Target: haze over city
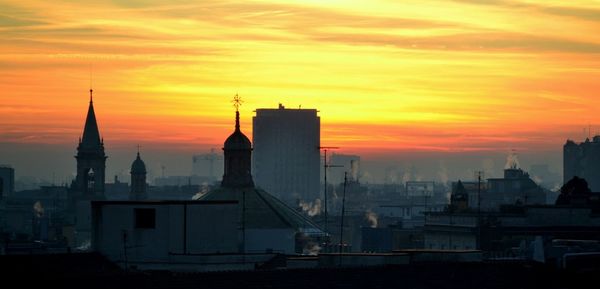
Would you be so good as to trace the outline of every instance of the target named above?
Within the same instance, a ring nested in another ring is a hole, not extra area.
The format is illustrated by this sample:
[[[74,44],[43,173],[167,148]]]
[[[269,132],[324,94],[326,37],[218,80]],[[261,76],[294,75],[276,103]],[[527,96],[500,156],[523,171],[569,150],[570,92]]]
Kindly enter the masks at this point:
[[[544,163],[560,174],[560,150],[567,137],[579,141],[596,132],[600,65],[599,5],[587,1],[171,1],[1,1],[0,23],[3,37],[0,41],[0,113],[0,158],[17,168],[17,177],[30,175],[62,183],[73,177],[72,155],[82,131],[90,84],[94,88],[99,127],[106,142],[108,159],[107,176],[127,172],[129,160],[141,143],[151,174],[158,175],[162,165],[170,175],[189,174],[192,154],[220,148],[231,127],[231,97],[237,92],[245,98],[241,110],[245,131],[252,135],[251,117],[254,109],[276,107],[280,102],[288,107],[317,108],[321,119],[321,144],[341,147],[340,153],[360,154],[372,182],[383,182],[381,175],[387,166],[416,167],[425,178],[437,178],[446,166],[460,168],[449,170],[453,178],[473,176],[462,169],[473,168],[491,170],[490,174],[501,174],[507,154],[515,149],[523,165]]]

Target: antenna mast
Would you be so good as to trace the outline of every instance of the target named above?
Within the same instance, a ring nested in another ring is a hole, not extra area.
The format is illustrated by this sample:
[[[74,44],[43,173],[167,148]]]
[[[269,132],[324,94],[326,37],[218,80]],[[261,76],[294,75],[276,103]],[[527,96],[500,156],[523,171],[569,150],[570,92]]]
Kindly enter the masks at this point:
[[[340,165],[332,165],[328,164],[327,157],[327,151],[331,149],[339,149],[339,147],[324,146],[318,148],[324,150],[324,166],[323,164],[324,172],[324,214],[325,228],[325,232],[328,232],[328,200],[327,189],[328,185],[327,180],[327,169],[331,167],[344,167]]]
[[[343,265],[342,264],[342,256],[341,256],[343,249],[343,232],[344,224],[345,204],[346,187],[347,183],[347,172],[344,172],[344,178],[342,206],[341,216],[340,233],[339,254],[339,266]]]
[[[484,173],[483,171],[476,171],[475,173],[477,177],[478,184],[477,199],[477,221],[478,219],[477,225],[478,229],[477,248],[479,250],[481,250],[481,224],[482,226],[481,217],[481,181],[483,177]]]

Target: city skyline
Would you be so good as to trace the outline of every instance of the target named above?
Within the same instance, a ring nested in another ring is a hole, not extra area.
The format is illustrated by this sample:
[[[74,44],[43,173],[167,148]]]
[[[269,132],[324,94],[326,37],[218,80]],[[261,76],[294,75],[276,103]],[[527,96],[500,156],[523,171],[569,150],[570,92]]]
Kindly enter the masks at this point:
[[[245,98],[246,104],[240,111],[248,124],[253,109],[283,104],[289,107],[317,108],[322,114],[322,144],[344,147],[350,153],[377,155],[417,151],[454,153],[524,151],[559,151],[566,138],[584,139],[583,129],[591,125],[593,134],[599,121],[593,110],[600,102],[595,93],[598,89],[600,39],[595,32],[599,28],[598,6],[584,1],[557,2],[505,1],[407,1],[400,3],[380,2],[306,1],[295,3],[272,1],[219,2],[190,3],[179,1],[164,4],[159,1],[116,1],[111,3],[6,1],[2,5],[4,43],[0,45],[2,105],[0,110],[5,117],[0,122],[0,142],[7,144],[46,144],[70,147],[79,136],[90,82],[95,91],[98,122],[109,147],[118,148],[140,143],[161,149],[174,148],[192,153],[218,146],[230,129],[230,97],[237,92]]]

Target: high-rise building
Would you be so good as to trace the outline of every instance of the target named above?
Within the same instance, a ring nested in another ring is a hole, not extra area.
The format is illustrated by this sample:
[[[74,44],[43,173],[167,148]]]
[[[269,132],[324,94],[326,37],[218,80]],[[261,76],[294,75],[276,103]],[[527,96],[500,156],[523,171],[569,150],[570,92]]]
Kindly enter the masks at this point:
[[[253,164],[254,178],[257,185],[290,204],[294,203],[298,200],[313,200],[319,197],[320,153],[320,119],[316,109],[286,109],[281,103],[277,109],[256,109],[256,115],[253,119],[253,139],[254,145]]]
[[[80,139],[77,149],[77,154],[75,157],[77,160],[77,176],[74,184],[74,188],[77,192],[82,194],[85,198],[103,198],[105,189],[105,164],[107,157],[105,154],[103,140],[100,136],[93,105],[92,91],[90,88],[90,99],[88,111],[84,128],[83,135]]]
[[[0,199],[1,199],[8,196],[14,192],[14,170],[12,167],[5,165],[0,165]]]
[[[563,180],[565,184],[575,176],[585,179],[593,192],[600,192],[600,135],[596,135],[591,142],[588,138],[583,142],[578,144],[571,140],[567,140],[567,141],[563,148],[563,169],[564,171]]]

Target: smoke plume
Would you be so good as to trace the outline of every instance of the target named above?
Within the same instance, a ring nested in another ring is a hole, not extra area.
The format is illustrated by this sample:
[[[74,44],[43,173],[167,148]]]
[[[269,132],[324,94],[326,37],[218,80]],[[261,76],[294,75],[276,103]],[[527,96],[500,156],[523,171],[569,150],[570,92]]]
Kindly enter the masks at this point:
[[[203,196],[209,192],[209,186],[207,182],[203,182],[201,186],[201,188],[200,192],[197,192],[192,198],[192,200],[198,200]]]
[[[44,214],[44,209],[40,201],[36,201],[33,206],[34,211],[37,217],[42,217]]]
[[[378,224],[378,218],[377,214],[376,214],[370,210],[367,210],[365,213],[365,218],[369,221],[371,229],[372,228],[377,228]]]
[[[520,167],[519,161],[517,155],[513,150],[507,157],[507,161],[505,167],[505,169],[518,168]]]
[[[308,202],[300,201],[298,205],[302,208],[303,212],[307,213],[311,217],[316,215],[320,213],[321,211],[321,199],[317,199],[313,202]]]

